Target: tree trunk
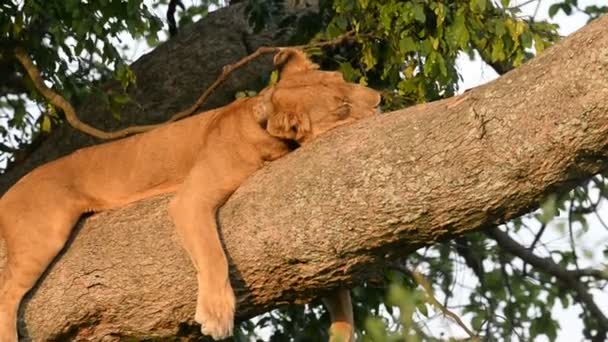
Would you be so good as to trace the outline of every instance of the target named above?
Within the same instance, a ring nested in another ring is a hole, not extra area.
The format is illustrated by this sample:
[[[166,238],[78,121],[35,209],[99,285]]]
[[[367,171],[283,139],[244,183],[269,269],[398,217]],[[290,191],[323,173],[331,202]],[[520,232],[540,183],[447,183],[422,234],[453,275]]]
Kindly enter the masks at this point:
[[[219,213],[221,232],[231,264],[231,277],[239,298],[238,315],[241,320],[287,303],[311,301],[335,287],[354,285],[366,279],[389,258],[405,255],[420,247],[504,222],[536,208],[540,200],[549,193],[564,191],[608,166],[608,39],[605,16],[523,66],[490,83],[455,98],[385,114],[337,130],[257,172],[231,198]],[[24,308],[25,331],[36,341],[62,337],[100,339],[109,336],[133,336],[138,337],[186,335],[192,332],[196,287],[193,267],[178,243],[166,210],[169,196],[159,196],[116,210],[97,214],[85,220],[66,252],[57,260]]]

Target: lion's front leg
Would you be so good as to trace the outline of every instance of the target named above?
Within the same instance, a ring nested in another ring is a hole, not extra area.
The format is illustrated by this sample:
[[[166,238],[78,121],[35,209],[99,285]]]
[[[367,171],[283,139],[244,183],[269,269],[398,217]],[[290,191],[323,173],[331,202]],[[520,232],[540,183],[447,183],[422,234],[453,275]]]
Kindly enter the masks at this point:
[[[229,280],[228,263],[221,244],[215,221],[215,207],[209,204],[203,196],[192,194],[190,188],[176,194],[169,207],[170,213],[184,248],[188,253],[197,271],[198,288],[197,305],[195,319],[201,326],[202,333],[211,336],[216,340],[231,336],[233,327],[235,304],[235,297]]]
[[[233,167],[228,175],[216,171],[225,170],[236,163],[229,165],[224,165],[224,159],[207,158],[204,162],[197,163],[188,176],[169,205],[169,211],[184,247],[188,253],[197,271],[198,287],[197,305],[195,319],[201,326],[201,332],[216,339],[221,339],[232,335],[236,299],[233,290],[230,284],[227,259],[223,249],[216,223],[216,214],[217,210],[240,184],[252,171],[244,168],[237,170]]]

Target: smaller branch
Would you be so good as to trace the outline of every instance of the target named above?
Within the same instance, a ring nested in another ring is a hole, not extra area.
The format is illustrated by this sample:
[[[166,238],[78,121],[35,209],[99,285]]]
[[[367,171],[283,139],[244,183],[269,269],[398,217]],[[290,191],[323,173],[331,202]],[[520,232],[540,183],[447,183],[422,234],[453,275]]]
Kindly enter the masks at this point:
[[[536,246],[536,245],[540,240],[546,229],[547,225],[546,223],[542,223],[542,224],[533,241],[529,247],[527,248],[532,252],[533,252]]]
[[[177,23],[176,25],[175,17],[176,7],[178,6],[184,11],[185,11],[185,7],[181,0],[170,0],[167,11],[166,15],[167,23],[168,21],[169,32],[171,37],[175,36],[178,32]]]
[[[494,239],[503,250],[520,258],[534,267],[558,279],[558,285],[566,290],[575,292],[575,296],[588,311],[591,317],[594,317],[598,325],[598,330],[596,338],[603,341],[608,333],[608,319],[597,305],[589,291],[588,287],[575,276],[582,270],[569,271],[564,269],[549,258],[542,258],[536,255],[513,239],[506,233],[497,228],[493,228],[485,231],[488,236]]]
[[[8,154],[12,154],[18,152],[19,150],[17,149],[4,144],[5,143],[0,143],[0,152]]]
[[[542,224],[533,241],[529,247],[527,248],[533,253],[536,246],[536,245],[540,240],[546,229],[547,225],[546,223],[542,223]],[[528,264],[524,261],[523,263],[522,272],[524,276],[527,275],[527,266]]]
[[[608,230],[608,226],[601,216],[596,210],[594,213],[596,217],[600,223],[604,228]]]
[[[529,0],[515,6],[512,6],[505,9],[510,10],[520,9],[520,8],[525,6],[529,4],[537,1],[540,2],[539,0]]]
[[[164,123],[138,126],[134,126],[112,132],[102,131],[83,122],[79,119],[73,106],[63,97],[46,86],[42,78],[38,69],[23,48],[19,47],[15,48],[14,53],[17,59],[26,71],[37,89],[50,103],[59,108],[62,109],[69,124],[76,129],[94,137],[106,140],[118,139],[126,136],[151,130],[194,114],[206,101],[217,87],[219,87],[228,77],[231,73],[255,59],[263,55],[277,52],[286,48],[295,48],[306,49],[341,44],[342,42],[352,40],[355,36],[354,31],[350,31],[332,40],[303,45],[288,47],[260,47],[253,53],[243,58],[237,62],[224,67],[221,74],[211,86],[207,88],[194,104],[186,109],[175,114],[168,120]]]
[[[580,269],[578,262],[578,258],[574,239],[573,228],[573,212],[574,204],[572,201],[570,204],[568,216],[568,224],[569,238],[569,242],[573,257],[573,261],[575,266],[577,270]]]
[[[478,341],[477,334],[470,330],[465,323],[461,320],[459,316],[441,304],[434,296],[432,287],[426,279],[421,273],[414,271],[405,269],[401,269],[410,275],[415,282],[423,288],[426,294],[428,301],[446,316],[451,318],[456,323],[467,333],[472,340]]]
[[[573,276],[578,278],[583,277],[592,277],[601,280],[608,280],[608,270],[602,270],[587,268],[589,269],[581,269],[569,271],[569,273]]]
[[[538,14],[538,12],[540,8],[541,2],[543,0],[538,0],[538,2],[534,11],[534,13],[532,17],[532,19],[536,18]]]
[[[480,282],[480,284],[484,284],[485,281],[484,276],[486,272],[483,265],[483,258],[479,257],[475,250],[471,247],[471,243],[464,237],[460,237],[455,239],[455,248],[457,253],[464,259],[465,263],[473,272],[476,276]]]
[[[63,97],[46,86],[37,68],[27,54],[22,48],[17,47],[14,52],[17,59],[24,68],[38,91],[53,105],[62,109],[69,124],[76,129],[95,137],[103,139],[114,139],[123,137],[128,135],[148,131],[161,125],[148,125],[131,127],[113,132],[105,132],[80,121],[73,106]]]
[[[508,262],[507,261],[506,255],[503,253],[499,253],[498,257],[500,265],[501,274],[502,276],[502,280],[506,288],[509,295],[509,299],[513,297],[513,291],[510,280],[510,277],[507,271],[506,267]],[[508,320],[510,324],[512,323],[510,318],[509,316]]]

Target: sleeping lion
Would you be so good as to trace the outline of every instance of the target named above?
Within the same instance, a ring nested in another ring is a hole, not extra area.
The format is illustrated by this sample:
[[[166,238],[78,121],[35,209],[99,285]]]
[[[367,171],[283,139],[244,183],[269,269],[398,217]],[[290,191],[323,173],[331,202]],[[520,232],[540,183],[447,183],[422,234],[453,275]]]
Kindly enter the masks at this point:
[[[381,98],[376,91],[359,85],[346,83],[340,73],[320,71],[317,65],[308,60],[303,52],[295,49],[282,49],[275,57],[275,63],[280,69],[280,80],[260,92],[257,96],[238,100],[224,107],[208,111],[145,133],[83,149],[37,168],[18,181],[0,200],[0,235],[6,242],[8,260],[0,275],[0,342],[14,342],[18,340],[16,322],[19,304],[66,242],[73,228],[83,213],[103,211],[163,193],[175,193],[169,207],[169,212],[182,243],[197,270],[198,292],[195,319],[201,326],[201,332],[218,340],[232,334],[235,306],[235,298],[228,274],[228,265],[217,230],[215,218],[216,212],[245,179],[268,162],[286,155],[296,146],[310,142],[318,136],[334,128],[374,114]],[[349,341],[353,339],[352,309],[348,292],[342,289],[335,296],[324,299],[332,317],[331,334],[335,340]]]

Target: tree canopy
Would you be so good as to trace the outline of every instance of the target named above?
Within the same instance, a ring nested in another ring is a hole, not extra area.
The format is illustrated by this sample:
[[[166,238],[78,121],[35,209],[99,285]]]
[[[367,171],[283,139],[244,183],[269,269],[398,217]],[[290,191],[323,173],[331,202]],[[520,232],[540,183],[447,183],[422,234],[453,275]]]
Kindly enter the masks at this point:
[[[22,167],[21,161],[50,134],[66,124],[64,113],[52,105],[39,92],[14,54],[17,49],[23,49],[35,63],[46,83],[76,107],[96,99],[112,113],[108,120],[122,121],[129,104],[138,106],[130,90],[141,82],[129,66],[125,42],[132,39],[143,39],[153,48],[171,36],[163,23],[176,15],[178,35],[209,12],[223,6],[242,6],[251,32],[286,32],[288,45],[310,44],[307,52],[325,69],[340,70],[349,81],[367,84],[382,91],[384,111],[389,111],[453,96],[458,90],[459,77],[456,60],[460,53],[478,57],[501,74],[521,65],[558,41],[557,26],[522,14],[519,4],[506,0],[398,1],[335,0],[331,1],[245,1],[245,5],[211,0],[188,4],[177,1],[106,0],[94,1],[5,1],[0,6],[0,111],[1,156],[6,172]],[[488,340],[518,339],[531,340],[543,335],[552,340],[567,327],[559,326],[555,308],[558,301],[563,308],[581,306],[582,336],[601,342],[608,333],[607,311],[584,294],[604,287],[608,278],[605,265],[585,266],[598,251],[581,248],[580,243],[590,230],[608,228],[588,225],[590,215],[596,215],[608,191],[605,176],[599,174],[567,192],[547,194],[537,210],[505,224],[508,231],[492,229],[441,242],[387,261],[382,276],[364,280],[353,289],[359,334],[365,340],[434,340],[465,335],[442,336],[426,326],[437,315],[458,314],[468,328]],[[267,327],[265,337],[271,340],[319,340],[326,337],[327,316],[321,308],[312,305],[284,307],[240,324],[236,338],[259,337],[260,328]],[[548,14],[583,12],[592,20],[608,11],[608,7],[597,5],[581,8],[576,0],[566,0],[551,4]],[[568,237],[568,248],[554,247],[545,237],[551,229]],[[241,91],[254,91],[269,80],[270,75],[259,75],[263,82],[251,83]],[[532,237],[529,245],[520,244],[522,233]],[[313,43],[332,41],[341,36],[337,43],[318,46]],[[596,247],[608,256],[606,241]],[[108,82],[117,82],[120,87],[107,87]],[[164,10],[177,7],[178,11],[169,14]]]

